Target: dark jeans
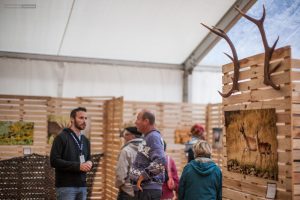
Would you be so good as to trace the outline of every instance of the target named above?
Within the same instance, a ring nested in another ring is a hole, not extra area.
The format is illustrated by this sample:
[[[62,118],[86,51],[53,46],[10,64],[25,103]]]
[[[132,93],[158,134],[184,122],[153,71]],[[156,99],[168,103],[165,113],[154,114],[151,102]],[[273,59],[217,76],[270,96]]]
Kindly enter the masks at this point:
[[[139,191],[135,192],[135,196],[136,200],[160,200],[162,193],[162,191],[161,190],[151,189],[144,189],[143,191]]]
[[[121,190],[120,189],[118,195],[117,200],[135,200],[135,197],[132,197],[125,192]]]
[[[57,200],[86,200],[87,192],[87,187],[57,187],[56,190]]]

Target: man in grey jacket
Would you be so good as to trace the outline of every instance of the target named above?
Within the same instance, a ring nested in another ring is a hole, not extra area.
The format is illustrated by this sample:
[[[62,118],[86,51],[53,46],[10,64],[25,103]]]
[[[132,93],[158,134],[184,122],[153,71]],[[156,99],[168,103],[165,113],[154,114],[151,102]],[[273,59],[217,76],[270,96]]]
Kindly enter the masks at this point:
[[[121,149],[118,160],[116,170],[116,177],[115,186],[120,189],[119,190],[118,196],[117,200],[133,200],[134,198],[134,192],[132,184],[130,182],[129,175],[129,171],[135,159],[138,150],[138,146],[142,143],[142,138],[141,140],[142,133],[138,132],[137,128],[135,127],[127,127],[123,132],[123,137],[125,141],[124,145]]]

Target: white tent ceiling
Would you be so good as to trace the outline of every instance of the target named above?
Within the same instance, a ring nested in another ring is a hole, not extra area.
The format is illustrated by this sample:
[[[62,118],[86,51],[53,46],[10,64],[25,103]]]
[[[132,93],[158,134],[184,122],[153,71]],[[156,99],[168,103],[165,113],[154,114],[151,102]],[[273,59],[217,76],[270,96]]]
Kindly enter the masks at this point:
[[[0,94],[36,95],[66,97],[85,96],[123,96],[128,100],[149,101],[206,103],[211,102],[221,102],[217,90],[221,90],[221,72],[205,72],[197,70],[191,75],[194,68],[210,49],[218,42],[219,38],[200,25],[201,21],[210,26],[214,25],[227,31],[233,26],[240,17],[239,13],[233,8],[236,4],[243,10],[248,10],[257,0],[163,0],[70,0],[0,0]]]
[[[103,0],[32,0],[0,0],[0,52],[18,52],[25,53],[92,58],[146,62],[155,63],[182,64],[208,34],[208,30],[201,26],[200,21],[210,25],[216,25],[225,14],[231,9],[234,4],[240,2],[235,0],[163,0],[115,0],[111,1]]]

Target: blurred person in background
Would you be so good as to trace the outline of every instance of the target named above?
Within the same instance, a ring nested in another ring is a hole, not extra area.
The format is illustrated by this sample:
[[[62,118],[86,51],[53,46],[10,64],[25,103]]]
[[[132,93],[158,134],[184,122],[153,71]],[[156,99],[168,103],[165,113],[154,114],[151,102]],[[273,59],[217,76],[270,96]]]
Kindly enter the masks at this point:
[[[204,127],[200,124],[196,124],[191,127],[191,140],[188,141],[185,145],[185,151],[188,163],[189,162],[192,160],[194,160],[194,154],[192,148],[195,143],[199,140],[205,140],[205,131]]]
[[[174,160],[170,157],[172,156],[167,155],[166,151],[167,145],[165,141],[164,142],[164,149],[165,153],[166,161],[165,169],[166,179],[162,186],[162,195],[161,200],[172,200],[177,199],[177,197],[179,181],[177,170]],[[175,191],[175,196],[174,194]]]

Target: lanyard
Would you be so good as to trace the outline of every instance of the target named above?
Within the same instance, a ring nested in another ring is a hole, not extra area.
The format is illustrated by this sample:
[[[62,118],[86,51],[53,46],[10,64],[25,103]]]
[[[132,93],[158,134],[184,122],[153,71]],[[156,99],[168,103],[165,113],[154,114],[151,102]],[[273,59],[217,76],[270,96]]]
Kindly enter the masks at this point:
[[[83,145],[83,144],[75,134],[76,133],[71,132],[73,133],[71,134],[74,140],[77,145],[77,146],[79,149],[81,155],[82,155]]]

